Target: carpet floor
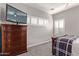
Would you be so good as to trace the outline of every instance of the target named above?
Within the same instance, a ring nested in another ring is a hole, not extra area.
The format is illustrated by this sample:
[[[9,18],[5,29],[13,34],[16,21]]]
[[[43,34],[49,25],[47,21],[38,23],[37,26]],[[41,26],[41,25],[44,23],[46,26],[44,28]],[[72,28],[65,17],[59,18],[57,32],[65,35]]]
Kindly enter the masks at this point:
[[[19,56],[52,56],[52,44],[53,43],[50,42],[46,43],[36,46],[28,48],[28,52],[18,55]]]

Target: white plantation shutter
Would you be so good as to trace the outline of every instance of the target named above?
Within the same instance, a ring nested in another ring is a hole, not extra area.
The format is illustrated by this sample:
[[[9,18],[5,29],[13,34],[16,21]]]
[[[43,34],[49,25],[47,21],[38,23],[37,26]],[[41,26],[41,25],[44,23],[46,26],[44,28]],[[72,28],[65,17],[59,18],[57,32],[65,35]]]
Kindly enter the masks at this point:
[[[27,19],[27,24],[30,24],[31,22],[31,18],[28,14]]]
[[[29,16],[28,14],[27,19],[27,24],[35,25],[42,26],[47,26],[48,24],[48,19],[40,17],[33,16]]]
[[[61,20],[55,20],[54,23],[54,35],[57,36],[61,36],[65,34],[65,23],[64,19],[59,19]]]
[[[31,24],[37,24],[37,17],[33,17],[32,15],[31,20]]]

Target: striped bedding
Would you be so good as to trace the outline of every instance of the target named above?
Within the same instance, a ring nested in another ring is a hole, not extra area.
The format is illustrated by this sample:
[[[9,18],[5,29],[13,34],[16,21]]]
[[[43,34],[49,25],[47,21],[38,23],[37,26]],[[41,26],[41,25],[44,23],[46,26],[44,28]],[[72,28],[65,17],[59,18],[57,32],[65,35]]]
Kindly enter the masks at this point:
[[[67,35],[69,36],[65,36],[57,38],[54,42],[55,43],[53,47],[53,55],[58,56],[71,56],[72,54],[72,45],[73,41],[77,39],[79,37],[72,35]]]

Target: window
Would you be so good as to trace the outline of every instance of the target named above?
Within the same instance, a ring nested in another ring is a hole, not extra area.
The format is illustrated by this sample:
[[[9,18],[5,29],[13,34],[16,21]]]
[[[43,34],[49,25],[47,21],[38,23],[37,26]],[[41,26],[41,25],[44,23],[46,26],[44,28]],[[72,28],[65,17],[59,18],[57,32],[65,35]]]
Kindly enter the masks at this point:
[[[29,15],[28,17],[27,15],[27,24],[30,24],[30,20],[31,20]]]
[[[37,24],[37,17],[31,17],[31,24]]]
[[[30,16],[28,14],[27,19],[27,24],[38,25],[39,27],[39,25],[43,26],[47,26],[48,24],[48,20],[44,18],[40,17]]]
[[[64,28],[64,20],[60,20],[59,23],[59,28]]]
[[[64,19],[59,19],[61,20],[55,20],[54,23],[54,35],[59,36],[63,35],[65,30],[65,26]]]
[[[48,20],[44,20],[44,24],[47,25],[48,24]]]
[[[55,28],[59,28],[57,19],[55,22]]]
[[[39,18],[39,22],[38,20],[39,24],[39,25],[43,25],[43,21],[44,22],[42,18]]]

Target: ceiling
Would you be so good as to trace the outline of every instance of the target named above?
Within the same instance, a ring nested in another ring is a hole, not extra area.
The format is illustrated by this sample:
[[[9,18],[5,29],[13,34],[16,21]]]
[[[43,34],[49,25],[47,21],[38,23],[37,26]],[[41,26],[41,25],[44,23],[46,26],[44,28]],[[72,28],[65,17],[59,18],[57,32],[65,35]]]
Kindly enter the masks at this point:
[[[26,5],[28,5],[37,9],[41,10],[50,14],[54,14],[59,12],[70,8],[75,6],[79,5],[78,3],[29,3]],[[51,11],[51,9],[52,9],[52,10]]]

